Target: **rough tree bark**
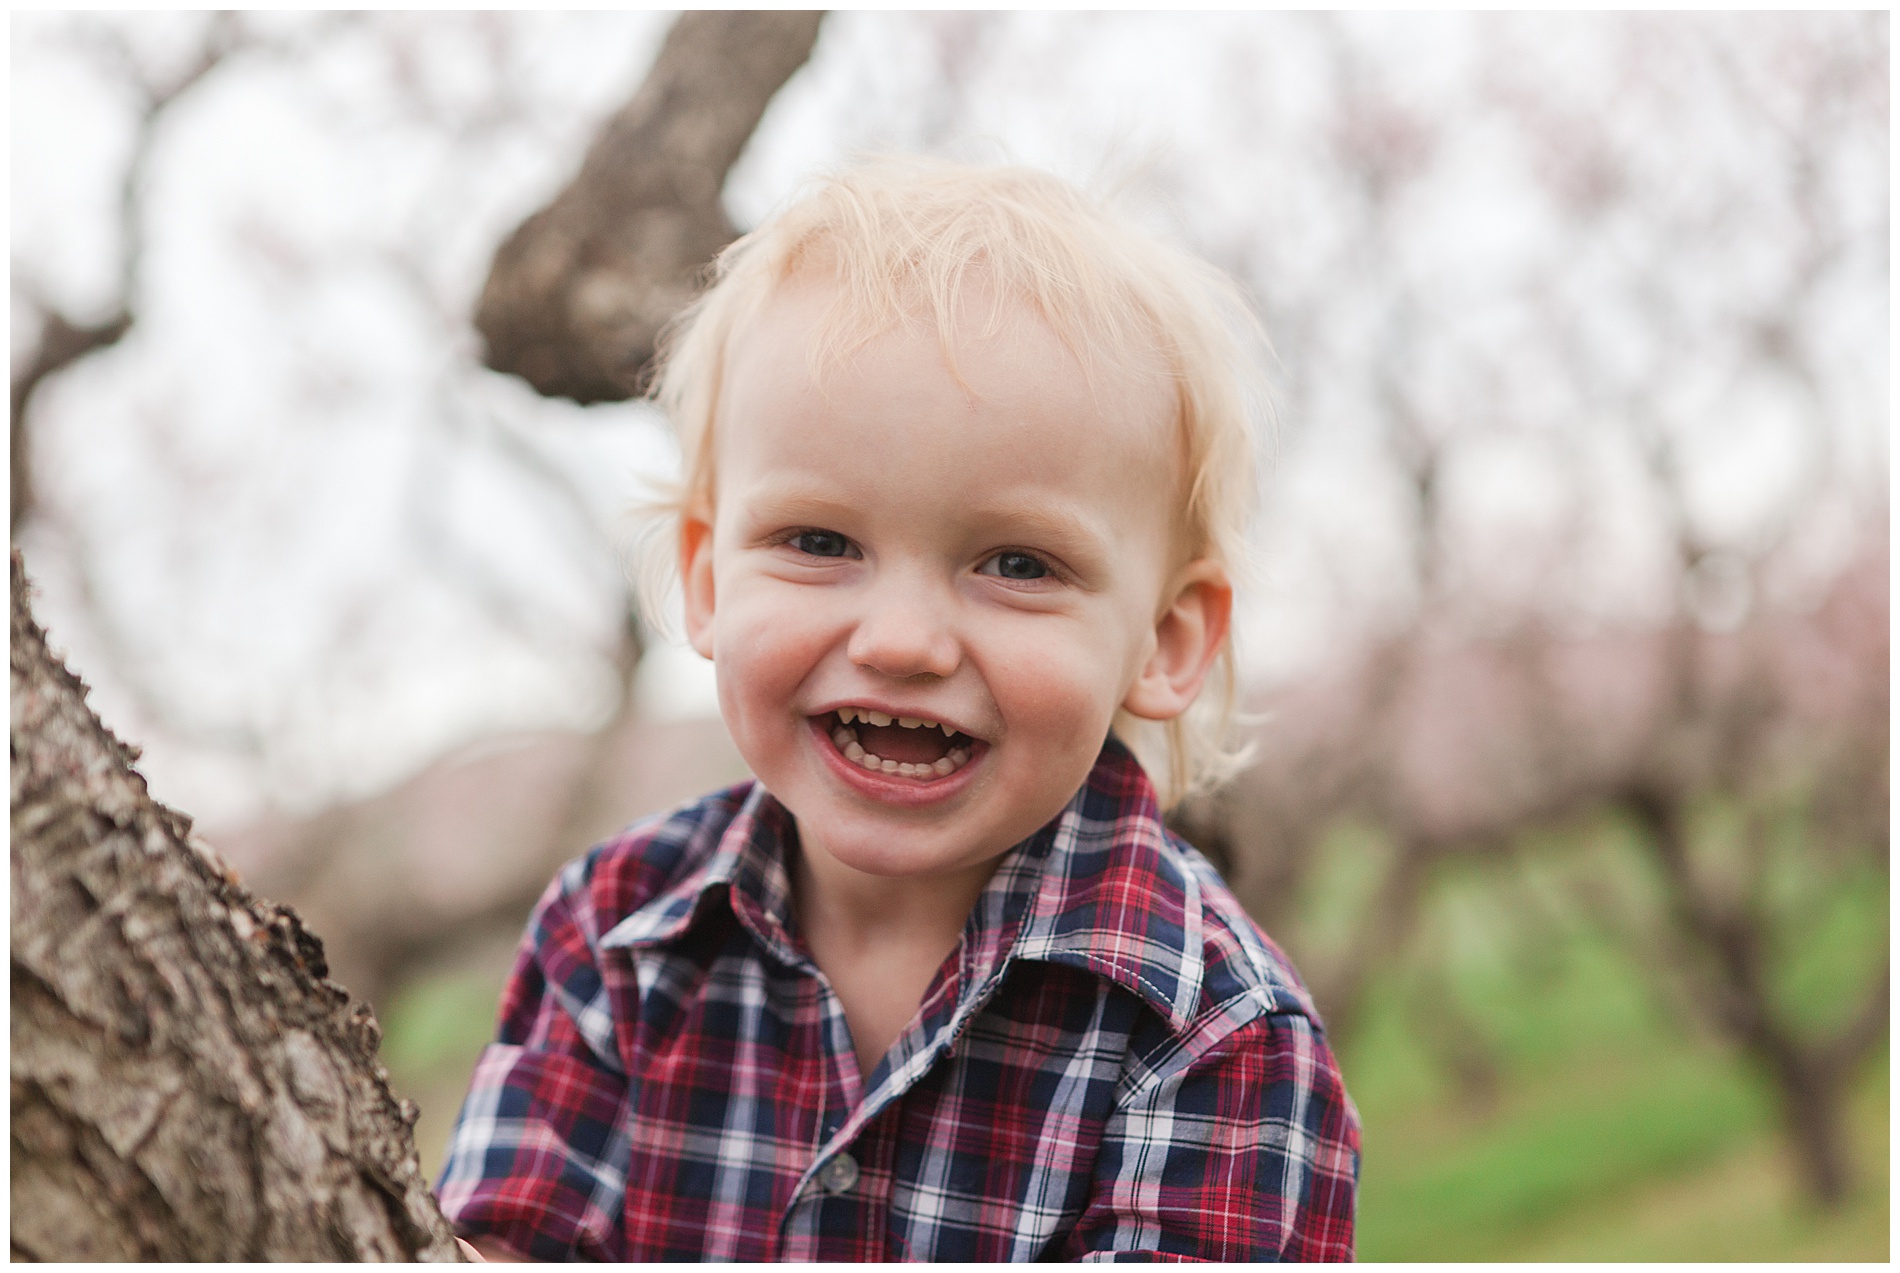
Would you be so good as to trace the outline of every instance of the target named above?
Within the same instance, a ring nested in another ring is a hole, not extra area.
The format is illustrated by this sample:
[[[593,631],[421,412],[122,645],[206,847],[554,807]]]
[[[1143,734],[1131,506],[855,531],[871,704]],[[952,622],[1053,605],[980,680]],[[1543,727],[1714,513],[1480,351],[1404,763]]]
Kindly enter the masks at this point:
[[[600,130],[574,182],[514,231],[497,252],[475,316],[491,369],[521,375],[541,393],[587,403],[632,398],[659,331],[692,297],[696,275],[736,234],[720,203],[722,185],[774,94],[810,55],[823,14],[797,11],[695,11],[679,17],[638,93]]]
[[[85,703],[86,689],[50,651],[29,610],[25,575],[17,551],[11,562],[11,1252],[14,1259],[293,1260],[461,1258],[421,1174],[410,1130],[416,1109],[394,1098],[375,1054],[380,1032],[371,1013],[326,976],[321,944],[290,911],[249,895],[190,835],[190,819],[154,801],[132,765],[137,753],[106,730]]]

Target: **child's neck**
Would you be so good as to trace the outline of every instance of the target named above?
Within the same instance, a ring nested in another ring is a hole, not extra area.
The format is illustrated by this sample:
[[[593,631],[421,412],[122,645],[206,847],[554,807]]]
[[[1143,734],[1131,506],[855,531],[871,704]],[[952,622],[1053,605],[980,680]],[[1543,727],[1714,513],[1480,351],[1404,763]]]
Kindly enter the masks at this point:
[[[840,999],[853,1040],[861,1078],[865,1080],[912,1019],[937,970],[959,942],[967,918],[1001,858],[946,875],[917,878],[874,876],[839,863],[817,846],[805,844],[793,862],[793,909],[804,944]]]

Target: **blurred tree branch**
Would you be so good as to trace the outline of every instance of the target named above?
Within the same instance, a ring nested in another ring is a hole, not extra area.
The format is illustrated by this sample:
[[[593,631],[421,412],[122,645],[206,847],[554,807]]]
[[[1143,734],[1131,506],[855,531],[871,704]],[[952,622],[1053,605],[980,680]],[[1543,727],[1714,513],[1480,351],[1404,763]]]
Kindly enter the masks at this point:
[[[143,191],[155,137],[168,112],[246,41],[234,15],[224,13],[211,16],[194,57],[173,76],[157,81],[139,72],[137,61],[120,38],[107,44],[110,55],[127,70],[126,81],[135,86],[141,99],[131,156],[121,176],[117,206],[117,229],[120,251],[116,289],[103,318],[89,322],[64,313],[31,285],[17,286],[33,315],[37,333],[29,352],[11,368],[10,405],[10,531],[16,534],[34,506],[34,493],[28,413],[33,397],[45,381],[91,353],[116,344],[134,324],[137,278],[143,259],[144,229]],[[13,271],[16,280],[31,275],[16,262]]]
[[[16,534],[33,507],[34,497],[27,411],[38,388],[47,379],[92,352],[116,343],[131,328],[132,315],[122,302],[109,318],[97,323],[78,324],[43,301],[29,301],[37,314],[38,336],[24,363],[13,368],[10,404],[10,530]]]
[[[587,403],[632,398],[661,328],[691,299],[698,274],[736,233],[720,204],[724,181],[775,93],[808,58],[823,14],[799,11],[692,11],[678,18],[639,92],[602,127],[575,178],[548,206],[528,218],[498,249],[475,315],[490,368],[522,376],[541,393]]]

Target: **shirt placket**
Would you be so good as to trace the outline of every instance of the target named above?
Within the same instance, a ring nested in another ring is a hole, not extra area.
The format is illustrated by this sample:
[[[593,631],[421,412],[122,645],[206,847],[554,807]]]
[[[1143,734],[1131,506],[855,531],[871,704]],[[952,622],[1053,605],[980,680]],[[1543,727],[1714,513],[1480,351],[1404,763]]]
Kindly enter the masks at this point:
[[[888,1163],[879,1163],[874,1140],[860,1119],[854,1126],[852,1112],[862,1093],[853,1044],[841,1002],[817,967],[807,964],[806,971],[813,978],[824,1016],[825,1080],[811,1161],[800,1178],[780,1219],[779,1260],[857,1260],[881,1258],[864,1252],[867,1244],[882,1227],[879,1219],[887,1208],[889,1194]]]
[[[978,953],[960,944],[953,972],[891,1054],[901,1058],[893,1071],[880,1068],[878,1082],[858,1109],[846,1104],[842,1118],[827,1105],[825,1138],[781,1222],[780,1260],[882,1260],[915,1258],[905,1249],[892,1250],[890,1207],[897,1183],[894,1168],[903,1097],[939,1063],[999,978],[994,945]],[[818,981],[830,1015],[827,1036],[830,1066],[848,1103],[855,1097],[856,1056],[840,1002],[820,973]]]
[[[1030,896],[1007,889],[1004,896],[982,900],[999,905],[975,943],[959,942],[950,974],[892,1054],[900,1059],[894,1070],[879,1069],[875,1088],[864,1090],[873,1076],[860,1076],[842,1003],[823,974],[788,936],[772,908],[739,905],[742,919],[784,960],[812,979],[824,1017],[825,1075],[824,1104],[818,1115],[819,1143],[779,1219],[776,1260],[881,1260],[891,1258],[886,1249],[894,1187],[895,1130],[902,1096],[935,1066],[997,983],[1015,932],[1007,914]]]
[[[756,889],[735,889],[733,911],[759,944],[763,954],[782,969],[795,998],[805,1005],[794,1016],[814,1015],[817,1081],[804,1085],[796,1100],[811,1126],[810,1152],[778,1213],[775,1232],[761,1235],[769,1246],[768,1260],[786,1261],[815,1259],[813,1238],[821,1229],[826,1201],[854,1195],[860,1174],[855,1156],[839,1141],[859,1092],[854,1053],[841,1002],[822,973],[786,931],[784,896],[775,889]],[[788,1164],[782,1158],[775,1164],[758,1163],[756,1168],[782,1178]],[[787,1057],[783,1060],[800,1069],[806,1068]]]

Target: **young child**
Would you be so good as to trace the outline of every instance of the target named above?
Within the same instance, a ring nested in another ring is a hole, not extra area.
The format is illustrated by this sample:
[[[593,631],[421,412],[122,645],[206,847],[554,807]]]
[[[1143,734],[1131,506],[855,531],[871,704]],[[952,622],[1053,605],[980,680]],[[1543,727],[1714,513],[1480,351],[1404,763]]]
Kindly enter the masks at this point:
[[[502,1001],[499,1037],[478,1063],[438,1190],[448,1217],[489,1258],[648,1260],[1013,1260],[1162,1256],[1222,1260],[1350,1258],[1358,1155],[1358,1123],[1306,990],[1203,859],[1164,829],[1152,771],[1169,799],[1232,764],[1220,745],[1231,704],[1230,586],[1254,489],[1245,312],[1218,274],[1124,226],[1061,182],[1029,171],[889,160],[837,176],[721,255],[714,283],[678,326],[657,385],[681,438],[685,478],[673,507],[688,638],[716,667],[722,716],[756,779],[637,825],[564,869],[540,903]]]

